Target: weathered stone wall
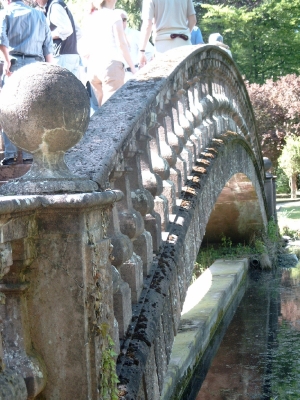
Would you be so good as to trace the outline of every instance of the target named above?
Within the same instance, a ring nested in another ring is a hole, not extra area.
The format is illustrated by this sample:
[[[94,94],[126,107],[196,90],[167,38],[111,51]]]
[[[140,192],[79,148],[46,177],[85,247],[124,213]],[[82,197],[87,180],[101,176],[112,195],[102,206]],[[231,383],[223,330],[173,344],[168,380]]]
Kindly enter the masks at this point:
[[[113,192],[87,194],[19,197],[11,198],[0,198],[1,281],[0,286],[1,295],[0,316],[2,341],[0,381],[1,385],[0,396],[3,400],[35,398],[42,392],[45,399],[95,399],[99,397],[99,388],[101,379],[102,349],[108,347],[108,335],[114,338],[113,289],[113,280],[110,260],[111,246],[107,231],[112,202],[121,198]]]

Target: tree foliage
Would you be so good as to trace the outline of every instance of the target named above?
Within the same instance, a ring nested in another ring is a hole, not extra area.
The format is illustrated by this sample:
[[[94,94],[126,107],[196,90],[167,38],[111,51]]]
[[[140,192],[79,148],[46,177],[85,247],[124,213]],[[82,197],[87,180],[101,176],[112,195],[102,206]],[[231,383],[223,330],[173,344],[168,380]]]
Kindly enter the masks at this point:
[[[289,178],[296,174],[300,172],[300,137],[290,136],[286,138],[286,142],[283,148],[281,156],[279,158],[279,164]]]
[[[241,7],[245,7],[250,10],[260,5],[263,1],[264,0],[206,0],[205,3],[214,5],[233,6],[238,8]],[[193,3],[197,6],[201,4],[198,0]]]
[[[297,181],[297,176],[300,172],[300,137],[290,136],[286,138],[285,146],[284,144],[281,156],[280,156],[278,161],[280,166],[288,177],[290,178],[291,186],[291,197],[296,199]]]
[[[260,138],[263,156],[269,157],[275,168],[277,165],[277,160],[281,153],[287,137],[292,136],[300,136],[300,77],[294,74],[285,76],[276,81],[271,80],[267,80],[265,84],[261,85],[257,84],[250,84],[246,82],[248,91],[255,115],[257,124],[258,134]]]
[[[142,0],[119,0],[117,3],[116,7],[122,9],[123,9],[128,13],[129,19],[129,25],[133,28],[140,29],[141,25],[141,20]]]
[[[298,51],[300,44],[299,22],[300,8],[300,0],[266,0],[262,2],[248,1],[235,2],[230,0],[224,0],[221,5],[203,4],[200,7],[202,11],[202,16],[198,14],[198,19],[202,18],[200,24],[204,38],[206,41],[210,33],[219,32],[224,35],[224,40],[230,47],[234,58],[241,72],[250,82],[262,83],[271,78],[276,79],[281,76],[300,72]],[[241,7],[231,5],[235,4],[246,4]],[[259,5],[253,7],[254,3]]]

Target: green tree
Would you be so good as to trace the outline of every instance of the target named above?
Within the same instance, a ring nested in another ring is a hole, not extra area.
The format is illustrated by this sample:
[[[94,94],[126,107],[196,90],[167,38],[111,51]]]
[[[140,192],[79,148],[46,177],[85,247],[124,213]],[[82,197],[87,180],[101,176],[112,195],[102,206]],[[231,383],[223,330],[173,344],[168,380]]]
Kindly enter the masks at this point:
[[[279,159],[279,165],[290,179],[291,193],[291,198],[296,198],[297,184],[297,176],[300,172],[300,137],[290,136],[286,138],[286,143],[283,148],[282,153]]]
[[[116,5],[117,8],[123,9],[128,13],[129,19],[129,23],[130,27],[140,30],[141,24],[141,19],[142,1],[144,0],[118,0],[117,4]]]
[[[277,168],[278,159],[282,151],[287,136],[291,135],[300,136],[300,77],[293,74],[282,77],[276,81],[269,79],[263,85],[246,83],[251,102],[253,107],[257,124],[258,133],[260,140],[263,155],[269,158],[272,162],[274,167]]]
[[[200,25],[205,40],[207,40],[210,33],[219,32],[224,36],[224,40],[230,47],[234,58],[241,72],[249,82],[262,83],[271,78],[276,79],[281,76],[294,73],[299,74],[299,61],[298,51],[300,44],[299,22],[300,8],[300,0],[265,0],[256,7],[251,8],[251,1],[244,3],[249,3],[250,5],[241,7],[235,7],[231,5],[220,5],[202,4],[198,21],[202,11],[202,17]],[[228,1],[225,3],[234,3]]]
[[[214,5],[233,6],[238,8],[241,7],[245,7],[250,10],[260,5],[263,1],[264,0],[206,0],[205,3]],[[195,1],[194,4],[196,7],[201,6],[201,2],[199,1]]]

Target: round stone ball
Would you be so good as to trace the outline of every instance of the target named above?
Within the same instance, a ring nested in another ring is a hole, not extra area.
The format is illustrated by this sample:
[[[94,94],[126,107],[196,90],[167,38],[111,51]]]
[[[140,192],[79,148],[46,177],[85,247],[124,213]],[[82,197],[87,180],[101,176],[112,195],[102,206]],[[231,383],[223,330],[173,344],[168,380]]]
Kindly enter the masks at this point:
[[[90,107],[89,97],[86,88],[73,74],[66,69],[49,63],[37,62],[20,68],[7,78],[0,95],[0,123],[7,136],[19,147],[31,153],[42,151],[43,153],[65,151],[74,146],[81,138],[85,132],[89,123]]]
[[[272,163],[270,159],[266,157],[263,157],[264,167],[265,172],[266,172],[272,167]]]

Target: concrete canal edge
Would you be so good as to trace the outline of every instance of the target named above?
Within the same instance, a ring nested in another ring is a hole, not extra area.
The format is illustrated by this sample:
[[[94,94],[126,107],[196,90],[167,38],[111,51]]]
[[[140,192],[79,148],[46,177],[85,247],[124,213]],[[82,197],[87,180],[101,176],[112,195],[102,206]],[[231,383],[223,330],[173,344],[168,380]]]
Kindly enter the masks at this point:
[[[213,265],[209,268],[189,287],[181,316],[180,328],[175,338],[167,373],[164,384],[161,400],[179,399],[191,376],[195,368],[205,351],[218,326],[227,310],[237,295],[241,286],[244,282],[247,276],[249,262],[247,258],[238,260],[216,260]]]

